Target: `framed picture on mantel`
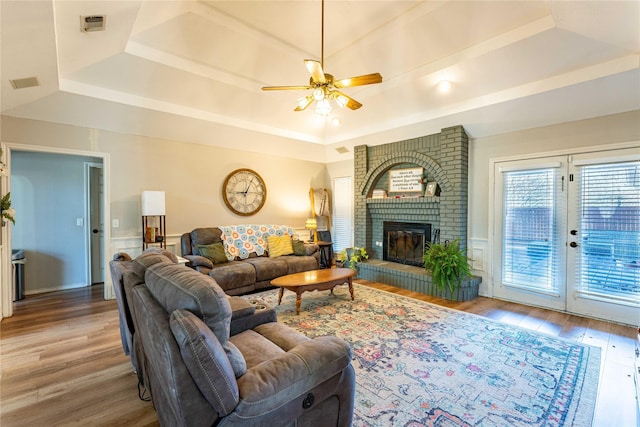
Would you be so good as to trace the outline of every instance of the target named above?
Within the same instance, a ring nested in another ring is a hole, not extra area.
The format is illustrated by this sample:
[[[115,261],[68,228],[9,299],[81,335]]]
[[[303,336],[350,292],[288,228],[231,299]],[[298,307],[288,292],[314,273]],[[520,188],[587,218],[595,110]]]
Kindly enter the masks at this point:
[[[426,185],[424,196],[426,197],[435,196],[436,194],[437,186],[437,182],[433,181],[432,182],[428,182]]]

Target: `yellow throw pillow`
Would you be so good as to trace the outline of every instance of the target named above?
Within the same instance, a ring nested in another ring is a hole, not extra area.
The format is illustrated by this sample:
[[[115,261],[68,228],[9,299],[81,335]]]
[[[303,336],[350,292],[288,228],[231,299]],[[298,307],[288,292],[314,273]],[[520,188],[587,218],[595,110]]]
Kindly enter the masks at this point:
[[[267,237],[269,257],[273,258],[285,255],[289,255],[293,253],[293,249],[291,241],[291,237],[287,234],[281,236],[274,236],[272,235]]]

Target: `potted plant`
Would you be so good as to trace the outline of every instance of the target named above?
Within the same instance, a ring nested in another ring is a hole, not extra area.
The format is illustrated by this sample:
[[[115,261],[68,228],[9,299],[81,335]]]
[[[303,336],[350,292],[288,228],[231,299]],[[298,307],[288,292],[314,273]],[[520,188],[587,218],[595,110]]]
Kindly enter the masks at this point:
[[[423,258],[425,269],[431,272],[432,282],[438,290],[437,296],[443,296],[449,299],[465,300],[475,298],[478,288],[479,282],[475,283],[475,293],[471,292],[472,298],[455,298],[456,291],[462,288],[464,280],[472,276],[471,271],[472,268],[466,255],[465,251],[460,249],[459,238],[451,242],[437,243],[429,245],[424,254]]]
[[[357,270],[358,268],[358,263],[368,259],[368,255],[364,247],[353,247],[342,250],[337,256],[337,262],[339,266],[347,266],[352,269]]]

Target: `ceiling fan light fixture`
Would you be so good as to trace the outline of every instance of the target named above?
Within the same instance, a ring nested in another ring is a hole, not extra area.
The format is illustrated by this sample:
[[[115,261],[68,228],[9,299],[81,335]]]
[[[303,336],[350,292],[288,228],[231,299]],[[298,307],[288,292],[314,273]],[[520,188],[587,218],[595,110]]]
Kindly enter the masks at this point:
[[[318,101],[317,100],[316,105],[315,112],[323,116],[327,116],[331,112],[332,108],[328,99],[322,99]]]
[[[349,98],[341,94],[335,96],[335,100],[338,105],[343,108],[346,107],[347,103],[349,102]]]
[[[314,99],[313,96],[309,95],[309,96],[302,97],[296,100],[298,106],[297,110],[303,110],[307,108],[311,103]]]
[[[325,94],[323,88],[319,88],[321,87],[317,88],[313,91],[313,99],[315,99],[317,101],[323,100],[325,98]]]

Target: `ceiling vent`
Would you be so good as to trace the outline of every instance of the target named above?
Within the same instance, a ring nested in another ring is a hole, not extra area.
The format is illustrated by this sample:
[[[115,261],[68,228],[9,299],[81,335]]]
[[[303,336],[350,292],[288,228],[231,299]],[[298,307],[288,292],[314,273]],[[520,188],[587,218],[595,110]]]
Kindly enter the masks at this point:
[[[338,153],[343,154],[344,154],[350,151],[347,148],[342,146],[343,147],[338,147],[335,149]]]
[[[38,86],[40,85],[38,80],[37,77],[28,77],[26,78],[16,79],[12,79],[10,80],[11,86],[15,89],[20,89]]]
[[[106,15],[93,15],[89,16],[80,16],[81,24],[81,31],[83,32],[104,31],[106,22]]]

